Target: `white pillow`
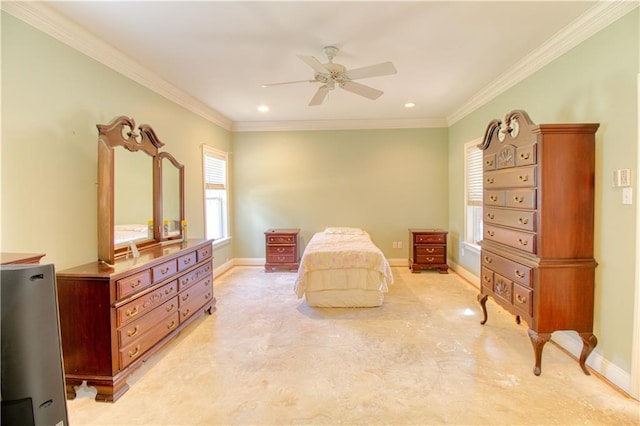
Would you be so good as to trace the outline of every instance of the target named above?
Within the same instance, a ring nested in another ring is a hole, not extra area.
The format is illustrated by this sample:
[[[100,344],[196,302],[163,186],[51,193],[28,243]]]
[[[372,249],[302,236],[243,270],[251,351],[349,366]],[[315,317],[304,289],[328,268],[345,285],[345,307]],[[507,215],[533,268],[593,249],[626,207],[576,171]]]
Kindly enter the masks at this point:
[[[327,234],[334,234],[357,235],[361,235],[363,234],[363,230],[359,228],[347,227],[327,227],[324,232]]]

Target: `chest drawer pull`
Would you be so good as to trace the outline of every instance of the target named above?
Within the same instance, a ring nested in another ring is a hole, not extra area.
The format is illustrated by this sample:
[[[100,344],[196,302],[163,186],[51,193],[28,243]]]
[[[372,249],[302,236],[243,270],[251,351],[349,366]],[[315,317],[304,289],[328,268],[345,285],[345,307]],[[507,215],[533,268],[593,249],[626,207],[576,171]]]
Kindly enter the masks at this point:
[[[520,175],[519,174],[518,179],[523,182],[527,182],[529,180],[529,176],[527,175]]]
[[[525,152],[527,153],[521,153],[519,156],[520,159],[522,160],[526,160],[530,158],[530,152]]]
[[[516,276],[520,278],[524,278],[525,277],[525,273],[520,272],[517,268],[514,272]]]
[[[494,183],[494,178],[487,178],[486,181],[489,185],[490,184]]]
[[[486,275],[483,276],[483,281],[487,283],[491,281],[490,277]]]
[[[187,301],[189,299],[189,295],[187,292],[187,294],[181,297],[182,302],[183,301]]]
[[[525,304],[527,302],[527,298],[525,297],[524,297],[518,293],[516,293],[516,299],[518,303]]]
[[[491,262],[492,264],[492,258],[489,256],[485,256],[484,259],[485,262],[490,264]]]
[[[488,212],[487,217],[492,220],[495,218],[495,215],[491,213],[489,213]]]
[[[126,316],[131,317],[136,315],[139,313],[138,306],[135,306],[133,309],[129,310],[126,311]]]
[[[524,197],[522,196],[515,196],[514,195],[513,200],[518,203],[522,203],[524,201]]]
[[[207,300],[211,298],[212,294],[210,292],[206,294],[205,299],[207,299]]]
[[[524,217],[526,218],[520,217],[518,220],[519,223],[525,225],[528,223],[528,218]]]
[[[166,289],[165,290],[165,295],[168,295],[175,291],[175,287],[172,286]]]
[[[190,311],[190,309],[186,309],[183,313],[183,317],[187,317],[189,315]]]
[[[135,349],[131,351],[128,352],[128,356],[131,358],[132,358],[138,355],[140,351],[140,345],[136,345]]]
[[[527,246],[528,244],[528,240],[524,240],[521,238],[519,238],[518,241],[519,244],[523,246]]]
[[[160,271],[162,275],[166,275],[169,272],[170,268],[168,267],[166,268],[160,270]]]
[[[175,319],[174,321],[173,319],[171,323],[167,325],[167,329],[171,330],[172,329],[175,327],[176,323]]]
[[[139,325],[137,325],[132,329],[127,331],[127,336],[130,337],[131,337],[137,334],[139,330]]]
[[[489,197],[491,201],[496,202],[498,201],[498,197],[496,195],[492,195]]]
[[[175,304],[172,304],[170,305],[165,308],[166,310],[166,312],[170,312],[174,310],[175,306]]]
[[[495,232],[494,234],[494,231],[488,230],[487,233],[489,236],[494,236]]]

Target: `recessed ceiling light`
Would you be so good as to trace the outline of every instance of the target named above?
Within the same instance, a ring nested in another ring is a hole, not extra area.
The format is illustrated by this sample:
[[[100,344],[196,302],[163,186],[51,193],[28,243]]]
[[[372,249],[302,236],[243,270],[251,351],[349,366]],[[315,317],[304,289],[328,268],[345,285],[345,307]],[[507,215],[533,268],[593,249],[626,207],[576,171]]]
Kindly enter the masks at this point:
[[[411,108],[415,107],[415,103],[411,102],[408,102],[404,104],[404,107],[407,108]]]
[[[262,112],[264,113],[269,111],[269,107],[265,105],[261,105],[257,107],[258,111]]]

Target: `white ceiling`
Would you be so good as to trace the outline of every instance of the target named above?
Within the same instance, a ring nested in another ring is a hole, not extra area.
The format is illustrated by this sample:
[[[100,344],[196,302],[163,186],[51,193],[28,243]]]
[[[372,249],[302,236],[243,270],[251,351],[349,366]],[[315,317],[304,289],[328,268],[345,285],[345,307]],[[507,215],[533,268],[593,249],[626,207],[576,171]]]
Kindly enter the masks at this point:
[[[588,35],[588,27],[611,6],[611,2],[575,1],[553,1],[490,2],[482,1],[337,2],[205,1],[156,2],[148,1],[85,1],[51,2],[37,8],[39,15],[46,11],[48,25],[63,26],[68,38],[80,38],[91,54],[106,63],[115,61],[98,57],[109,48],[98,46],[88,32],[126,56],[119,59],[120,63],[129,62],[129,72],[137,80],[204,110],[209,110],[226,127],[242,130],[275,127],[304,127],[303,123],[326,123],[327,127],[339,128],[341,123],[365,123],[371,120],[397,127],[450,123],[480,104],[485,97],[492,96],[538,68],[570,47],[569,39],[579,42]],[[312,55],[324,63],[323,46],[334,45],[341,50],[334,60],[350,69],[387,61],[392,61],[398,72],[394,75],[358,80],[385,93],[374,101],[340,89],[332,91],[322,105],[309,107],[308,103],[318,87],[318,82],[262,88],[261,84],[313,78],[313,70],[296,55]],[[269,113],[258,112],[257,105],[269,105]],[[408,109],[403,106],[408,101],[415,102],[416,108]]]

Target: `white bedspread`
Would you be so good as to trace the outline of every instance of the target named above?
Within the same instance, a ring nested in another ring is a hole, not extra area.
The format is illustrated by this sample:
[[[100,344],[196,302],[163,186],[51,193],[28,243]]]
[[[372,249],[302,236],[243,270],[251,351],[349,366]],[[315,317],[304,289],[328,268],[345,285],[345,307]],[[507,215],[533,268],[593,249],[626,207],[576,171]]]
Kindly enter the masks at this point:
[[[372,242],[367,232],[354,228],[329,228],[324,232],[316,233],[309,242],[302,257],[295,286],[295,291],[298,297],[302,298],[305,292],[310,292],[328,290],[345,290],[360,289],[387,292],[388,286],[394,282],[390,266],[380,249]],[[321,272],[322,279],[311,279],[312,275],[318,276],[317,272]]]

